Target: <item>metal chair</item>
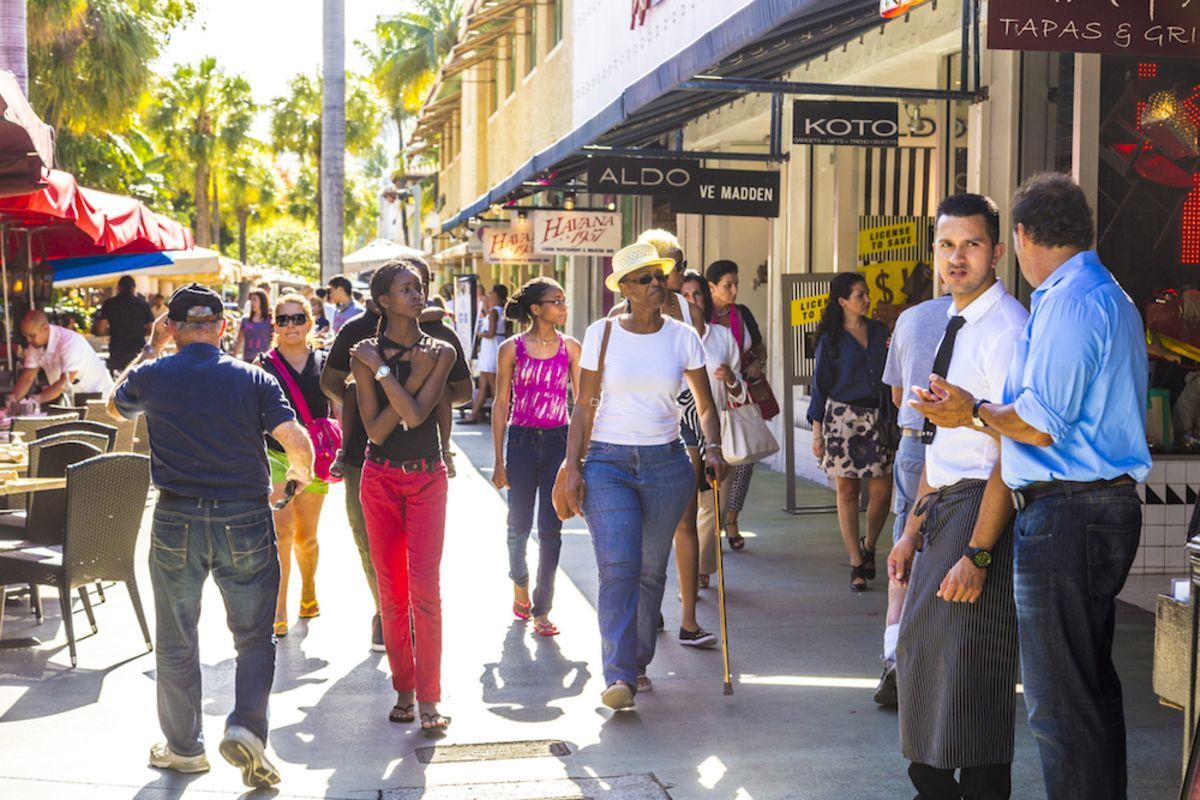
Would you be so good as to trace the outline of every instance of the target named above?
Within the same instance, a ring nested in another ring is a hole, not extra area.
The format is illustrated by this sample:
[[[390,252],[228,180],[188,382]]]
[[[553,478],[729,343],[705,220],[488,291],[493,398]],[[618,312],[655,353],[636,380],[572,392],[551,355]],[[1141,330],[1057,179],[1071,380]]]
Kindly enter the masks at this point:
[[[59,593],[72,667],[77,664],[71,597],[72,590],[98,580],[121,581],[126,584],[148,651],[153,648],[135,577],[134,554],[150,483],[149,458],[137,454],[113,453],[93,457],[68,467],[65,511],[61,531],[61,547],[50,546],[0,553],[0,597],[7,583],[26,583],[57,586]],[[97,630],[90,601],[84,593],[81,597],[93,633]]]
[[[94,433],[106,436],[108,441],[107,446],[103,447],[103,452],[114,452],[119,432],[115,425],[107,424],[101,422],[86,420],[70,420],[62,423],[57,423],[41,428],[38,432],[39,439],[65,433],[75,434],[80,433]]]

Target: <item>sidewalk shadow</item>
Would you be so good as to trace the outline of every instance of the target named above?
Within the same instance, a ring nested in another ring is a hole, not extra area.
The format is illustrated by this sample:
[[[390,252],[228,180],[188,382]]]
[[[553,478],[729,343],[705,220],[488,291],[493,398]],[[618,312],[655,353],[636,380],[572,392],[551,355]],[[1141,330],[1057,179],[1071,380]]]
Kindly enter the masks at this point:
[[[0,723],[28,720],[70,712],[99,702],[105,679],[109,674],[134,661],[150,654],[144,650],[100,670],[53,666],[49,665],[49,660],[67,646],[63,645],[52,650],[31,650],[24,659],[22,673],[14,674],[6,663],[0,673],[0,679],[8,686],[25,686],[26,690],[0,718]]]
[[[562,716],[563,710],[550,704],[554,700],[580,695],[591,676],[586,662],[565,660],[554,637],[533,636],[534,646],[532,653],[526,641],[529,623],[513,622],[505,638],[500,662],[485,663],[480,679],[483,701],[489,705],[489,711],[511,721],[532,723],[552,721]]]
[[[413,755],[413,748],[431,743],[420,732],[418,726],[392,724],[386,717],[395,696],[386,672],[379,670],[380,655],[372,653],[343,676],[327,687],[315,705],[299,708],[305,715],[301,722],[271,730],[270,742],[279,758],[281,770],[285,772],[300,765],[310,770],[332,770],[327,783],[326,795],[340,797],[359,792],[377,793],[397,773],[401,762],[411,760],[413,766],[404,773],[405,789],[423,787],[424,767]],[[396,746],[379,746],[383,741],[394,741]]]

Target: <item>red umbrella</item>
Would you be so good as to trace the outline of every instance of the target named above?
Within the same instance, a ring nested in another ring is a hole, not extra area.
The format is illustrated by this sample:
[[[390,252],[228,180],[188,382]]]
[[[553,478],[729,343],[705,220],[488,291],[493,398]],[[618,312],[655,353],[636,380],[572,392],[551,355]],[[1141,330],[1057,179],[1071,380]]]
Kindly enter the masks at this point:
[[[39,119],[21,89],[13,73],[0,70],[0,196],[27,193],[42,185],[43,174],[53,166],[54,130]]]

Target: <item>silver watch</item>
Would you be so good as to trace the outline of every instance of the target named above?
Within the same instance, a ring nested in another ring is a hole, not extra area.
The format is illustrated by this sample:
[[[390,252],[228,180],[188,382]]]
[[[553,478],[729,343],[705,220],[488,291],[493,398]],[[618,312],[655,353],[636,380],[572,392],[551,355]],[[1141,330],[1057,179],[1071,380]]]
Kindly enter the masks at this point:
[[[392,371],[387,364],[382,364],[376,371],[374,376],[377,382],[392,374]]]

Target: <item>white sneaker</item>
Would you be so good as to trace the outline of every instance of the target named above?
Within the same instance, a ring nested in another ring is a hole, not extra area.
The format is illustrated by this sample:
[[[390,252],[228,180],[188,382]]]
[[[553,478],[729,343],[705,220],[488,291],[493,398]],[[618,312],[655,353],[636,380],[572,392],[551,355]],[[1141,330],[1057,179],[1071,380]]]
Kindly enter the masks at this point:
[[[204,752],[194,756],[184,756],[174,752],[166,742],[153,745],[150,750],[149,766],[161,769],[167,769],[186,774],[209,772],[210,766]]]
[[[634,707],[634,694],[628,684],[623,681],[617,681],[608,686],[602,694],[602,701],[604,705],[614,710],[620,710]]]
[[[243,726],[231,725],[227,729],[219,748],[221,754],[228,762],[241,770],[243,783],[248,787],[261,789],[267,788],[280,782],[280,776],[277,769],[267,758],[263,742],[254,734]]]

